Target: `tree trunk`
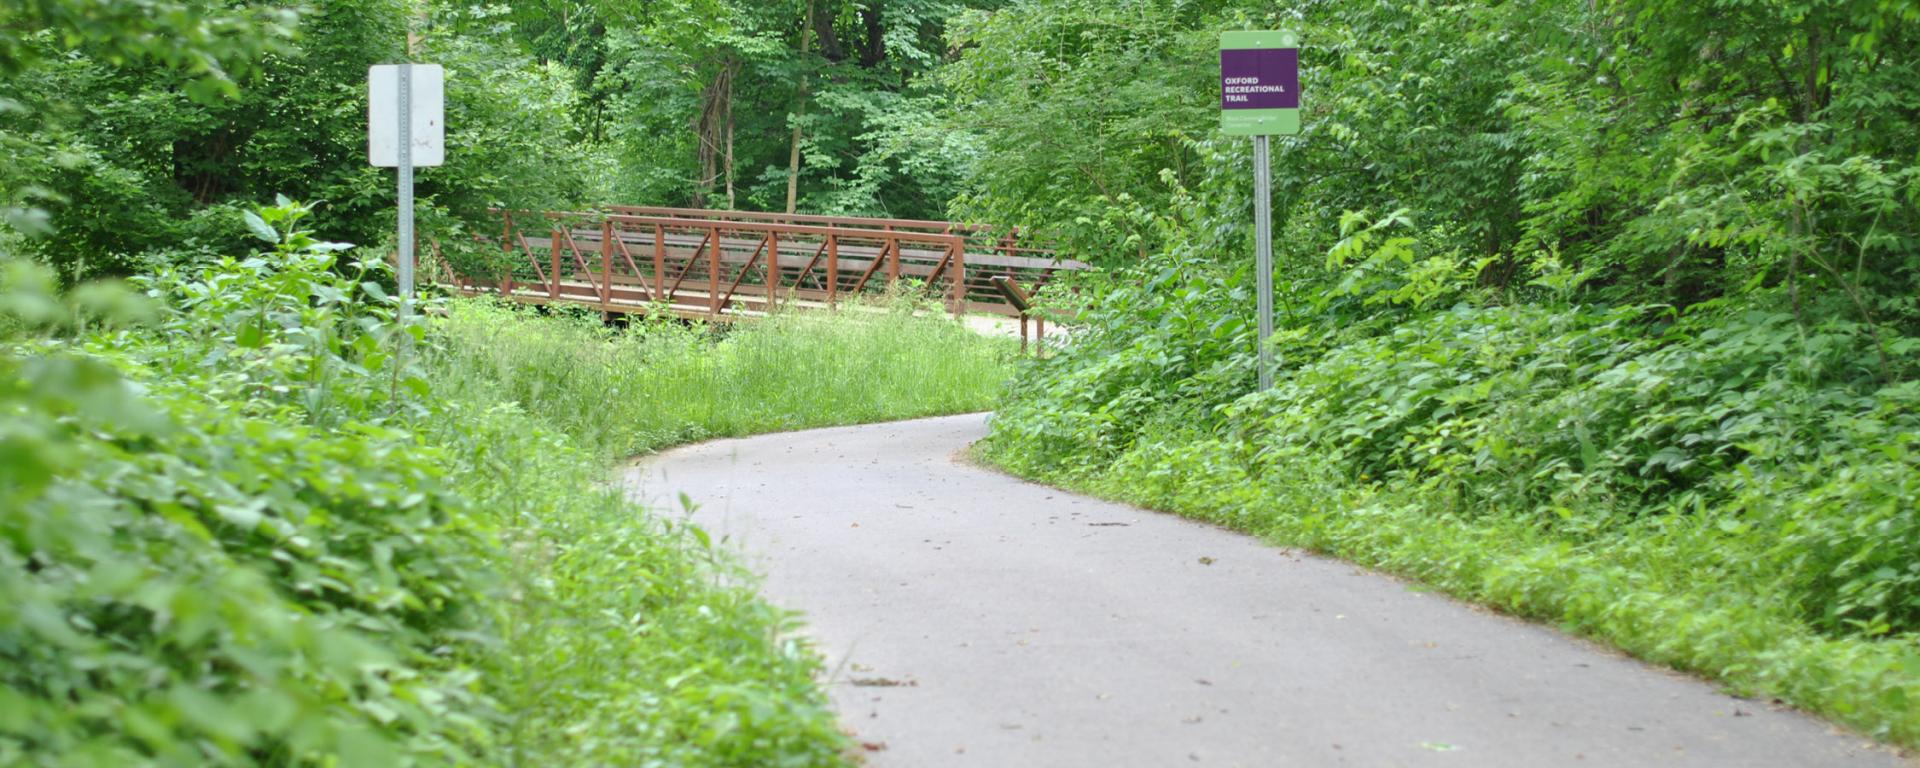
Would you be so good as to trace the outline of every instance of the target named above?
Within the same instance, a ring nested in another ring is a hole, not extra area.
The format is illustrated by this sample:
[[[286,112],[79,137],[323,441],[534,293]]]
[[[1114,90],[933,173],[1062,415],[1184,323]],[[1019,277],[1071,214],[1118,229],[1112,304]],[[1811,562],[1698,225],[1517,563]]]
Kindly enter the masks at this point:
[[[728,186],[731,192],[731,151],[729,134],[731,122],[732,79],[736,63],[729,56],[723,62],[718,72],[708,85],[702,98],[702,107],[695,126],[701,175],[696,185],[694,203],[696,207],[707,207],[712,193],[721,176],[723,160],[729,177]]]
[[[795,213],[797,205],[797,188],[800,166],[802,133],[801,120],[804,116],[808,91],[807,76],[803,72],[799,85],[796,111],[791,115],[792,129],[786,197],[786,213],[791,214]],[[815,13],[815,0],[809,0],[806,19],[802,25],[800,52],[803,62],[810,48],[810,34],[813,27],[812,23]]]
[[[860,10],[860,16],[864,26],[865,40],[859,64],[864,68],[874,68],[885,59],[886,50],[880,0],[869,0]]]
[[[725,146],[724,171],[726,183],[727,210],[736,210],[735,181],[735,165],[734,138],[735,118],[730,97],[726,104],[725,127]]]
[[[838,63],[845,60],[846,52],[838,39],[834,27],[835,13],[817,13],[817,2],[810,0],[808,14],[809,22],[814,32],[818,36],[822,55],[831,62]]]

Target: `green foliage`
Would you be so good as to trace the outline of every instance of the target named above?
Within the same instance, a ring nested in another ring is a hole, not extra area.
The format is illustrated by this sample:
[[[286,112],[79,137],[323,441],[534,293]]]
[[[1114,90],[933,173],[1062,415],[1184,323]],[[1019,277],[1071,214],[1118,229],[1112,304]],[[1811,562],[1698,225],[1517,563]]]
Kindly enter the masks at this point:
[[[517,7],[510,18],[527,49],[542,60],[565,63],[576,75],[586,135],[615,170],[608,185],[612,199],[632,203],[783,210],[798,127],[799,173],[796,204],[802,212],[928,218],[943,217],[970,151],[970,137],[947,130],[937,117],[944,98],[923,76],[949,57],[942,35],[948,19],[966,7],[999,5],[996,0],[932,0],[740,2],[736,0],[680,0],[648,3],[555,1]]]
[[[232,65],[210,71],[223,88],[211,95],[182,92],[199,68],[155,69],[108,49],[81,44],[70,56],[46,29],[22,42],[37,55],[23,71],[0,84],[0,157],[10,160],[0,174],[13,229],[33,236],[14,245],[57,266],[68,280],[98,274],[128,274],[170,264],[197,265],[245,247],[240,215],[247,202],[285,193],[326,206],[325,237],[370,245],[390,238],[394,189],[392,173],[366,164],[366,81],[368,65],[401,60],[416,9],[394,0],[329,0],[304,7],[297,20],[284,11],[231,11],[214,18],[185,10],[151,30],[117,17],[85,17],[115,47],[166,38],[174,20],[191,28],[179,34],[181,50],[198,51],[195,35],[215,35],[191,61]],[[422,235],[462,246],[476,227],[491,232],[486,206],[564,207],[600,197],[592,147],[577,142],[570,72],[532,62],[486,9],[432,8],[430,29],[414,56],[448,67],[448,163],[418,172]],[[247,26],[248,14],[268,14],[275,26]]]
[[[329,754],[353,761],[461,763],[482,726],[469,672],[429,652],[459,644],[458,634],[476,620],[475,599],[485,572],[476,568],[472,538],[447,521],[450,506],[429,462],[396,435],[376,431],[345,437],[139,396],[109,365],[65,354],[6,361],[6,541],[0,564],[7,608],[0,629],[6,671],[0,751],[6,762],[52,765],[240,765],[311,762]]]
[[[1900,701],[1920,691],[1915,562],[1919,562],[1920,427],[1911,367],[1898,371],[1903,384],[1881,385],[1867,328],[1841,321],[1801,331],[1787,314],[1700,309],[1671,321],[1663,308],[1458,307],[1331,339],[1282,338],[1278,355],[1289,363],[1272,391],[1222,399],[1223,383],[1244,376],[1244,362],[1195,363],[1218,347],[1190,336],[1174,346],[1154,332],[1091,334],[1027,371],[994,421],[990,457],[1018,471],[1221,522],[1428,579],[1466,595],[1566,624],[1667,662],[1710,672],[1743,687],[1785,696],[1888,738],[1920,739],[1920,723]],[[1920,339],[1889,341],[1912,359]]]
[[[83,349],[47,340],[10,344],[3,359],[5,517],[0,569],[8,607],[0,624],[0,653],[6,656],[0,750],[7,762],[60,765],[309,763],[330,755],[349,762],[467,763],[484,740],[489,709],[468,666],[457,661],[493,620],[484,598],[491,589],[484,537],[436,464],[436,456],[401,430],[362,420],[321,424],[326,411],[303,408],[304,390],[358,390],[364,409],[374,402],[383,362],[348,340],[381,325],[379,304],[328,271],[336,250],[294,229],[301,207],[266,209],[286,272],[266,271],[263,260],[226,261],[201,281],[154,280],[152,293],[175,299],[159,328],[111,331]],[[24,295],[31,282],[15,281],[14,307],[51,301]]]
[[[475,236],[492,232],[487,207],[566,208],[611,203],[732,206],[777,210],[785,207],[790,152],[799,149],[798,207],[808,212],[943,218],[976,148],[976,137],[944,125],[945,94],[927,74],[954,55],[943,40],[947,19],[968,8],[997,6],[998,0],[787,0],[768,4],[707,0],[639,4],[569,0],[507,5],[456,0],[417,5],[388,0],[322,0],[293,11],[177,1],[126,4],[125,9],[38,0],[0,16],[0,67],[11,66],[0,88],[0,240],[58,266],[64,280],[207,262],[244,244],[238,217],[246,202],[282,193],[325,203],[324,237],[363,244],[387,243],[393,190],[390,173],[364,162],[365,74],[368,65],[405,59],[443,63],[448,71],[448,162],[418,174],[421,232],[450,251],[475,251]]]
[[[69,130],[76,107],[64,98],[72,82],[55,84],[49,75],[85,68],[96,78],[141,70],[203,104],[237,92],[236,77],[244,77],[265,52],[283,50],[297,15],[292,10],[258,5],[153,0],[123,3],[78,2],[74,0],[27,0],[0,8],[0,193],[0,238],[12,231],[37,236],[52,231],[46,205],[66,202],[73,187],[107,187],[93,192],[109,194],[138,185],[137,173],[97,173],[75,180],[73,171],[101,164],[99,149],[74,140]]]
[[[1012,469],[1317,547],[1607,639],[1639,654],[1776,695],[1905,743],[1920,743],[1916,592],[1920,351],[1920,92],[1913,70],[1920,8],[1905,2],[1370,3],[1318,0],[1277,12],[1262,4],[1028,0],[955,26],[968,51],[939,75],[955,94],[951,124],[983,133],[965,206],[1055,233],[1072,256],[1113,267],[1045,297],[1079,317],[1072,344],[1025,368],[994,424],[989,455]],[[1277,387],[1255,394],[1248,158],[1244,143],[1212,139],[1211,49],[1219,29],[1279,27],[1302,32],[1304,132],[1275,140]],[[1070,146],[1040,134],[1073,125]]]
[[[85,51],[88,55],[116,66],[158,65],[190,77],[189,86],[201,96],[235,93],[235,73],[244,73],[261,54],[276,47],[295,21],[295,11],[261,5],[212,3],[199,0],[141,0],[137,2],[102,3],[79,0],[23,0],[0,10],[0,73],[11,77],[43,63],[52,47]]]
[[[1217,2],[1065,0],[1061,2],[1021,2],[1005,9],[976,11],[957,18],[948,31],[950,45],[966,54],[936,74],[950,93],[949,120],[955,129],[974,135],[979,148],[956,208],[971,220],[1046,227],[1103,260],[1145,253],[1131,249],[1101,253],[1091,232],[1107,207],[1125,207],[1125,200],[1143,197],[1157,211],[1163,170],[1175,186],[1192,183],[1198,152],[1191,142],[1212,132],[1216,106],[1207,93],[1217,80]]]
[[[812,679],[818,660],[792,637],[792,619],[755,599],[748,579],[693,526],[645,512],[606,484],[604,459],[516,405],[452,384],[426,325],[398,326],[377,263],[336,264],[346,249],[307,232],[308,206],[285,202],[243,216],[269,253],[141,279],[147,298],[107,285],[89,285],[57,298],[47,269],[9,260],[0,292],[0,490],[0,761],[10,765],[404,765],[535,764],[838,765],[843,741]],[[551,339],[540,320],[513,317],[493,331]],[[407,337],[421,354],[394,353]]]
[[[1480,285],[1523,292],[1534,262],[1550,257],[1590,276],[1588,289],[1612,302],[1692,303],[1760,288],[1787,286],[1799,313],[1914,326],[1920,198],[1913,28],[1920,10],[1902,3],[1581,3],[1554,1],[1500,4],[1312,2],[1280,14],[1260,4],[1027,0],[1004,10],[964,15],[949,33],[966,54],[937,73],[952,95],[947,122],[976,142],[959,208],[980,219],[1036,227],[1063,239],[1079,258],[1122,265],[1177,242],[1137,215],[1174,216],[1217,260],[1249,251],[1245,143],[1214,139],[1217,110],[1212,51],[1220,28],[1292,27],[1303,32],[1304,131],[1275,144],[1277,257],[1290,282],[1318,287],[1345,277],[1324,262],[1349,211],[1401,211],[1425,249],[1423,273],[1469,270]]]

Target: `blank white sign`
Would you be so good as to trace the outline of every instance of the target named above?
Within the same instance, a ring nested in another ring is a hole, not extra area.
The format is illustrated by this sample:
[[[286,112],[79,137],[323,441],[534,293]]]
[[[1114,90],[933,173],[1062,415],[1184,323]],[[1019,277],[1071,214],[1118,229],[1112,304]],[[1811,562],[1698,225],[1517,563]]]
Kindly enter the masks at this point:
[[[411,150],[411,166],[440,166],[444,159],[444,75],[441,65],[410,64]],[[374,65],[369,69],[368,146],[370,164],[382,167],[397,167],[399,138],[398,99],[399,65]]]

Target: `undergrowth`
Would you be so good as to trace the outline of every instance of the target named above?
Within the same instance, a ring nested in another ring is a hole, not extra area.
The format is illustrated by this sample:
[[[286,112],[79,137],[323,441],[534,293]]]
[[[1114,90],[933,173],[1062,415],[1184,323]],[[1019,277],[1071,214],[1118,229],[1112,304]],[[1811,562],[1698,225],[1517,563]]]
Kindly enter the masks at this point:
[[[853,320],[791,318],[726,334],[653,323],[614,334],[592,322],[545,319],[460,301],[445,318],[397,322],[381,264],[351,261],[349,247],[315,240],[305,230],[306,207],[284,201],[249,218],[269,253],[137,279],[138,293],[94,284],[61,296],[46,269],[12,259],[0,267],[0,689],[0,764],[56,766],[215,765],[616,765],[809,766],[842,764],[846,742],[814,681],[819,659],[794,637],[793,617],[757,599],[750,576],[680,513],[639,508],[608,483],[612,457],[695,437],[984,407],[1005,358],[985,339],[951,336],[951,323],[890,316]],[[913,376],[983,376],[910,387]],[[835,377],[835,370],[872,370],[870,377]]]
[[[1667,306],[1464,303],[1437,311],[1393,306],[1325,335],[1284,330],[1275,343],[1284,366],[1270,392],[1247,393],[1250,356],[1234,348],[1246,338],[1204,334],[1152,317],[1206,317],[1189,293],[1136,291],[1124,277],[1097,294],[1074,345],[1023,370],[982,454],[1024,475],[1214,522],[1420,579],[1450,592],[1611,642],[1647,659],[1707,674],[1746,694],[1775,696],[1907,746],[1920,745],[1920,387],[1913,365],[1920,340],[1846,321],[1801,322],[1760,302],[1710,302],[1680,313]]]

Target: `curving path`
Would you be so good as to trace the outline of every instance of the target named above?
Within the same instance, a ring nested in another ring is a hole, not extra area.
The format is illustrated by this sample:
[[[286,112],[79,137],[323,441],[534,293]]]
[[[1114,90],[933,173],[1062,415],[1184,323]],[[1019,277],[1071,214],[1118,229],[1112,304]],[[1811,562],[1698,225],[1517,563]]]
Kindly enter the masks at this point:
[[[1721,694],[1705,683],[1640,663],[1552,630],[1491,614],[1341,562],[1275,548],[1225,530],[1022,482],[966,463],[958,455],[985,433],[986,415],[973,415],[720,441],[674,450],[636,466],[626,480],[637,496],[672,507],[682,491],[702,505],[694,519],[748,552],[772,601],[803,612],[833,674],[828,686],[844,725],[866,744],[874,766],[1747,766],[1899,766],[1903,759],[1813,718]]]

